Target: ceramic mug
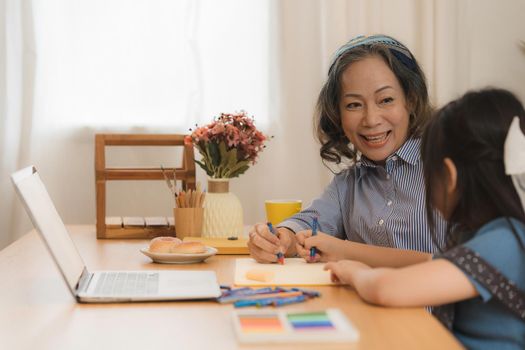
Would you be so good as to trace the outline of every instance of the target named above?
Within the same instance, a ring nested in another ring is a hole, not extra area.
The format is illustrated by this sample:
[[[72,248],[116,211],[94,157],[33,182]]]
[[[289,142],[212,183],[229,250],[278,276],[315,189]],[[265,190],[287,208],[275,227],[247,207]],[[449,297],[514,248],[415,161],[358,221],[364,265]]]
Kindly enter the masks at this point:
[[[302,205],[302,201],[294,199],[278,199],[274,200],[265,200],[266,217],[268,222],[272,223],[272,225],[276,225],[295,214],[301,211]]]

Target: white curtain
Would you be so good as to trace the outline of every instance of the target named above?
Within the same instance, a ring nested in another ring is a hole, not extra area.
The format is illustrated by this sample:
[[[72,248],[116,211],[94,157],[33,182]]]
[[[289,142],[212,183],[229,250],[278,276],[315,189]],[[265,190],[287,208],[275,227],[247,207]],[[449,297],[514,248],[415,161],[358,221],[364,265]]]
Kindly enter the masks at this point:
[[[0,248],[8,244],[29,228],[27,219],[22,216],[22,207],[16,199],[9,177],[10,173],[17,169],[20,165],[30,161],[31,136],[34,122],[33,115],[34,101],[35,57],[31,1],[6,0],[0,2],[0,126]]]
[[[0,149],[0,247],[12,241],[32,227],[15,199],[8,175],[22,166],[36,164],[65,223],[93,224],[95,219],[93,152],[93,134],[97,132],[184,132],[195,123],[204,124],[219,112],[245,109],[256,117],[256,124],[266,133],[274,136],[254,167],[233,182],[231,188],[239,196],[244,207],[246,224],[264,220],[264,199],[288,197],[302,199],[306,204],[320,193],[332,175],[322,165],[312,130],[312,115],[318,92],[324,80],[331,54],[348,39],[360,34],[385,33],[400,39],[411,49],[427,74],[432,99],[436,107],[470,89],[493,85],[511,89],[525,102],[525,58],[518,45],[525,37],[525,25],[521,17],[525,10],[525,2],[518,0],[496,2],[489,0],[355,0],[165,1],[26,1],[1,0],[2,8],[0,50],[0,106],[1,110]],[[111,190],[107,197],[120,198],[108,210],[124,211],[130,215],[162,215],[169,213],[170,203],[162,184],[147,184],[148,205],[136,200],[139,195],[122,184]],[[117,153],[114,158],[122,162],[152,162],[151,155],[134,156]],[[199,170],[199,180],[206,180]]]

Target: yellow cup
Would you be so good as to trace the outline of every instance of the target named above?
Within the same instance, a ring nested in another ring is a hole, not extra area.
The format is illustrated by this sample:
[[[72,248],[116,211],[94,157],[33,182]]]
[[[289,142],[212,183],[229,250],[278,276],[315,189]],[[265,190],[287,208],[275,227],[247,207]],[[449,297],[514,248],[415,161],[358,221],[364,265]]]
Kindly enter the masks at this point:
[[[302,205],[302,200],[296,200],[280,199],[278,200],[266,200],[265,205],[267,221],[273,224],[271,225],[276,225],[283,221],[289,217],[301,211]]]

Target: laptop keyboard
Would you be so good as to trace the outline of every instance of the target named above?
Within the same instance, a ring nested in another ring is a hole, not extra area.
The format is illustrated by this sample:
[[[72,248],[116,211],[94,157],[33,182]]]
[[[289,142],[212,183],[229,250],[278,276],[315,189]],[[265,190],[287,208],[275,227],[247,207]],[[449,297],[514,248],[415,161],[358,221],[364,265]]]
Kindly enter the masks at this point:
[[[159,273],[151,272],[101,272],[95,288],[95,294],[98,295],[110,296],[123,295],[127,296],[146,295],[153,295],[158,294],[159,286]]]

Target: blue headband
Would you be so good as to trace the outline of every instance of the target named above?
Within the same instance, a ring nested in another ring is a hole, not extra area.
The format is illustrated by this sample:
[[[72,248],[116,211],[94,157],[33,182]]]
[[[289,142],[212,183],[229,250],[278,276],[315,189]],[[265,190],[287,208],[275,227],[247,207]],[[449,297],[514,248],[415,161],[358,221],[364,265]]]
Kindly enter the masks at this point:
[[[344,54],[357,47],[364,46],[380,45],[384,46],[409,69],[414,70],[416,67],[415,59],[407,48],[402,44],[396,40],[390,37],[382,35],[362,36],[362,35],[352,39],[344,45],[338,49],[334,55],[329,71],[330,72],[337,61]]]

